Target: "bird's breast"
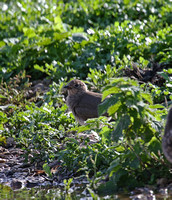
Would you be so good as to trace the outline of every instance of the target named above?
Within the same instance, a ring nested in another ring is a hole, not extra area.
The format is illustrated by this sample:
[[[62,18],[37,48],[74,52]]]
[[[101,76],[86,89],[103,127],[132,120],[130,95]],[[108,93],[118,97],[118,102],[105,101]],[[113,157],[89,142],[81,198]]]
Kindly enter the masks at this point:
[[[69,109],[72,111],[74,110],[75,106],[77,106],[78,103],[80,98],[78,95],[69,95],[66,100],[66,103]]]

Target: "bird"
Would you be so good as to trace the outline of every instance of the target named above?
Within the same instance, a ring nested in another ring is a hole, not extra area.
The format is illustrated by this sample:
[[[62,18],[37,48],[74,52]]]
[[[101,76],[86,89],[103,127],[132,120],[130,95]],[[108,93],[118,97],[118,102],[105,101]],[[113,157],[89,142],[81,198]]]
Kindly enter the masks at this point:
[[[75,79],[71,81],[63,88],[67,89],[68,95],[66,99],[66,103],[69,109],[70,110],[71,110],[75,118],[78,122],[80,125],[84,125],[86,120],[90,118],[95,118],[99,117],[98,112],[98,106],[101,102],[102,104],[102,94],[93,92],[88,90],[87,85],[83,82],[77,79]],[[103,114],[103,115],[107,116],[107,113]]]
[[[163,152],[168,161],[172,163],[172,106],[169,111],[167,116],[167,120],[165,128],[165,130],[162,141],[162,146]]]

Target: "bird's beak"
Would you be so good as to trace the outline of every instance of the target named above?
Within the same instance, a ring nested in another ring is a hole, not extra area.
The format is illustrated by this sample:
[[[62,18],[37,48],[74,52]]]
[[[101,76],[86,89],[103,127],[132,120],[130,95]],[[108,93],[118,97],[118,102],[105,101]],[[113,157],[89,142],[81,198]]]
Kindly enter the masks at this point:
[[[70,89],[71,88],[67,85],[63,87],[66,89]]]

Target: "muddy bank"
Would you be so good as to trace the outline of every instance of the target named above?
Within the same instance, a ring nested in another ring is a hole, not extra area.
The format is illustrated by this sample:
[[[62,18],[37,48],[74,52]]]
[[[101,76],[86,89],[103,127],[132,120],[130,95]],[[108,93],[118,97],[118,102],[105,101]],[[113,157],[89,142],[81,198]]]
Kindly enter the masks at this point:
[[[25,152],[21,149],[14,147],[16,146],[7,148],[0,146],[0,184],[8,186],[14,191],[25,189],[37,188],[40,192],[43,188],[52,188],[55,194],[55,190],[59,190],[59,188],[63,188],[62,190],[64,193],[64,185],[63,181],[67,176],[62,178],[59,180],[57,175],[52,178],[49,178],[44,171],[30,163],[26,162],[24,156]],[[160,200],[165,198],[170,200],[172,197],[172,185],[166,179],[160,179],[157,187],[149,186],[142,188],[137,188],[131,192],[128,192],[128,194],[116,195],[117,200],[118,198],[127,200],[128,199],[136,200],[143,199],[148,200],[158,199]],[[86,189],[86,185],[89,182],[85,179],[78,178],[74,178],[70,190],[71,194],[79,190],[83,198],[83,193],[87,197],[92,197]],[[59,164],[58,160],[53,162],[49,164],[51,170],[56,169]]]
[[[45,174],[45,173],[40,175],[39,173],[39,169],[38,169],[32,164],[24,162],[25,158],[24,159],[24,154],[25,152],[21,149],[13,147],[8,149],[3,147],[0,147],[0,183],[10,186],[13,189],[18,189],[25,188],[23,187],[29,188],[42,185],[53,185],[54,180],[50,182],[47,178]]]

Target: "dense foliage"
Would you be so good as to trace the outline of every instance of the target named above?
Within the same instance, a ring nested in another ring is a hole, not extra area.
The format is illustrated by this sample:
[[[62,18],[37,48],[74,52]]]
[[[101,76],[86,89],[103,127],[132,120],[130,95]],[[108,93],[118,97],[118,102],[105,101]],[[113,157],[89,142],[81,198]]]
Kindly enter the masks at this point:
[[[164,158],[161,148],[161,138],[168,106],[172,99],[172,83],[170,66],[172,62],[172,41],[171,37],[172,25],[172,6],[169,0],[143,0],[125,1],[97,0],[60,1],[54,0],[48,1],[44,0],[34,1],[29,0],[17,1],[2,0],[0,4],[0,52],[0,144],[4,145],[8,136],[14,137],[17,145],[26,150],[26,161],[45,164],[57,159],[61,162],[61,174],[68,172],[74,176],[85,175],[93,188],[97,188],[100,193],[104,194],[104,191],[113,192],[119,188],[130,187],[146,184],[154,184],[159,177],[169,177],[168,163]],[[67,81],[74,78],[85,80],[91,90],[102,92],[105,99],[110,94],[109,99],[100,105],[99,110],[100,114],[107,111],[114,121],[110,121],[105,117],[89,120],[87,125],[79,127],[72,114],[68,112],[61,92],[62,88]],[[126,69],[133,69],[133,61],[141,69],[151,69],[152,61],[168,67],[158,72],[163,81],[159,86],[153,82],[140,82],[126,77]],[[49,91],[43,94],[38,92],[32,99],[29,94],[32,82],[46,77],[51,80]],[[90,138],[82,138],[77,133],[82,132],[89,136],[94,132],[98,134],[98,142],[90,144]],[[99,184],[108,175],[109,179],[107,183]]]

